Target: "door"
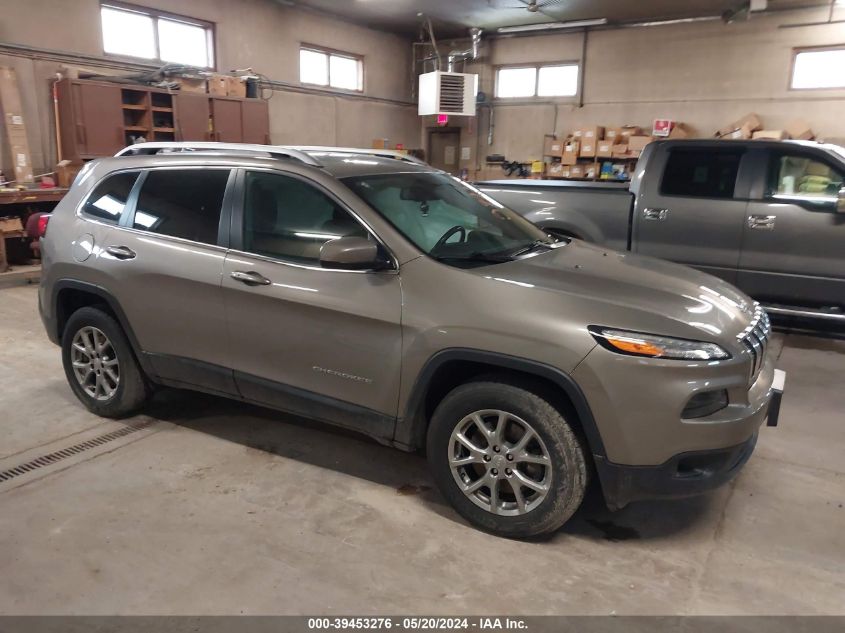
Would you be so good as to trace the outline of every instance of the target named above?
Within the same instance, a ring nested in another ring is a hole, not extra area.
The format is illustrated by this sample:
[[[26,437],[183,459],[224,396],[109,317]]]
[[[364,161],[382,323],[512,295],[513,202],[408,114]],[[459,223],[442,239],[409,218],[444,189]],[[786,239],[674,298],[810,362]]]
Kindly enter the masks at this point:
[[[267,101],[262,100],[249,100],[241,102],[242,112],[243,143],[265,144],[269,143],[270,130],[269,127],[269,113]]]
[[[690,148],[659,149],[653,155],[651,171],[635,203],[633,223],[632,249],[636,252],[693,266],[735,283],[747,203],[746,182],[742,148],[710,146]]]
[[[746,292],[767,302],[804,306],[845,306],[845,214],[835,212],[837,196],[845,178],[842,168],[824,153],[804,148],[788,146],[784,149],[760,152],[756,181],[760,183],[749,202],[740,261],[739,284]]]
[[[176,96],[176,127],[177,139],[181,141],[205,141],[209,139],[210,132],[209,127],[210,113],[209,97],[200,94],[182,93]]]
[[[214,140],[221,142],[239,143],[243,141],[243,127],[241,102],[236,100],[230,100],[218,98],[213,98],[211,102],[213,120],[214,136]]]
[[[220,280],[226,249],[218,245],[218,233],[224,196],[231,170],[211,168],[164,168],[142,172],[119,224],[108,234],[99,266],[109,278],[108,286],[125,312],[140,346],[159,376],[170,381],[226,394],[235,392],[230,368]]]
[[[112,156],[125,146],[123,117],[120,85],[108,86],[84,83],[72,83],[77,141],[80,155],[87,158],[102,156]]]
[[[242,176],[242,209],[235,211],[243,230],[233,229],[233,247],[224,263],[223,286],[233,366],[238,387],[245,398],[383,437],[392,437],[399,388],[401,345],[401,289],[397,271],[349,271],[320,268],[319,249],[328,240],[351,235],[375,238],[339,201],[314,184],[295,175],[251,170]]]
[[[460,139],[460,134],[459,130],[451,129],[440,129],[430,130],[429,137],[429,164],[434,167],[448,172],[458,176],[459,169]]]

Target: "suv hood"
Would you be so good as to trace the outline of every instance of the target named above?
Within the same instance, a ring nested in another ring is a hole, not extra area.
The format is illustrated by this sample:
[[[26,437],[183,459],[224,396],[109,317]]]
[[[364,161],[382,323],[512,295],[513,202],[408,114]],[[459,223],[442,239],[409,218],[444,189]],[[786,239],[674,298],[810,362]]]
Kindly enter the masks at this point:
[[[730,284],[715,277],[688,267],[645,256],[599,248],[574,239],[570,244],[564,245],[547,252],[529,256],[495,266],[475,269],[479,273],[497,280],[561,293],[578,298],[586,304],[605,304],[601,315],[596,315],[596,324],[637,330],[656,320],[669,319],[682,328],[673,327],[678,336],[691,336],[690,327],[708,335],[704,339],[724,337],[733,338],[745,329],[753,318],[754,302]],[[638,315],[648,314],[647,323],[639,323]]]

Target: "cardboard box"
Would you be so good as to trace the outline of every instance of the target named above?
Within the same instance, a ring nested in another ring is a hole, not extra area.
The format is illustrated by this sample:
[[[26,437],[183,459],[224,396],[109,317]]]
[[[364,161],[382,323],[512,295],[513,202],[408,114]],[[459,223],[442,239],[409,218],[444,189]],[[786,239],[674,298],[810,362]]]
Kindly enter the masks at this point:
[[[227,96],[228,92],[228,77],[224,76],[216,75],[208,79],[207,84],[209,94],[217,96]]]
[[[720,129],[715,136],[722,138],[751,138],[754,132],[763,129],[763,123],[756,114],[751,113]]]
[[[590,179],[595,179],[599,178],[600,174],[601,167],[601,163],[597,162],[589,163],[584,165],[584,177]]]
[[[620,136],[626,144],[631,136],[639,136],[643,135],[643,131],[641,127],[637,126],[625,126],[621,128]]]
[[[577,159],[579,155],[581,145],[579,141],[571,140],[565,144],[561,160],[562,164],[567,165],[573,165],[577,163]]]
[[[57,186],[61,188],[69,188],[78,173],[85,164],[82,162],[72,162],[68,160],[61,161],[55,166],[54,171],[56,178]]]
[[[563,168],[564,166],[558,162],[554,162],[547,165],[546,174],[549,177],[562,177]]]
[[[815,135],[807,122],[802,120],[795,120],[790,122],[785,126],[785,130],[788,134],[790,138],[798,140],[811,140],[815,138]]]
[[[546,136],[544,140],[544,148],[543,155],[546,156],[560,157],[563,153],[564,142],[562,140],[558,140],[550,136]]]
[[[17,217],[2,217],[0,220],[0,236],[4,233],[22,232],[24,229],[21,219]]]
[[[180,89],[182,92],[199,93],[206,94],[208,90],[207,87],[207,81],[204,79],[196,79],[183,78],[179,79]]]
[[[227,87],[227,96],[231,96],[245,98],[246,96],[246,83],[241,77],[226,77]]]
[[[684,125],[680,123],[676,123],[672,129],[668,137],[670,139],[681,139],[688,138],[691,133]]]
[[[632,150],[630,148],[627,154],[627,158],[632,159],[638,159],[641,155],[641,150]]]
[[[560,173],[561,177],[565,178],[569,178],[570,176],[571,171],[571,167],[567,165],[563,165]]]
[[[570,168],[570,173],[569,177],[575,179],[584,178],[584,169],[583,165],[571,165]]]
[[[645,148],[647,144],[649,144],[653,140],[651,136],[637,135],[635,136],[630,136],[628,140],[628,145],[629,151],[640,151]]]
[[[611,156],[614,158],[628,158],[628,144],[617,144],[612,146],[612,152]]]
[[[586,127],[579,129],[582,142],[592,142],[604,139],[605,128],[601,126],[594,126],[590,127]]]
[[[389,149],[389,140],[386,138],[382,138],[380,139],[373,139],[371,147],[374,149]]]
[[[622,135],[623,127],[607,127],[605,130],[605,134],[604,139],[610,141],[615,142],[621,139]]]
[[[597,152],[597,141],[594,139],[587,139],[586,137],[582,137],[581,148],[580,146],[579,157],[594,158]]]
[[[604,140],[597,143],[596,157],[608,158],[612,157],[613,147],[613,142],[610,140]]]
[[[761,130],[753,133],[753,139],[776,140],[783,140],[788,138],[788,133],[784,130]]]
[[[10,68],[0,68],[0,103],[3,113],[7,145],[11,155],[14,180],[19,184],[34,181],[32,162],[26,127],[24,121],[22,101],[15,70]],[[5,178],[10,179],[8,172]]]

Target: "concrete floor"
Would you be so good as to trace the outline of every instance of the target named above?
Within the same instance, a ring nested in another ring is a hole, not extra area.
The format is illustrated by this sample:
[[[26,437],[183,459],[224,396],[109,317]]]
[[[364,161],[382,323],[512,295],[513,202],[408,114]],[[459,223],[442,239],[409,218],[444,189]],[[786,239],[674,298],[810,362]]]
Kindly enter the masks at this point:
[[[683,501],[633,504],[619,513],[609,513],[594,494],[567,527],[544,542],[517,542],[492,537],[468,527],[433,490],[423,459],[279,413],[205,396],[173,391],[161,393],[146,413],[132,421],[148,426],[108,443],[0,485],[0,614],[489,614],[845,614],[845,388],[845,341],[792,335],[779,336],[780,366],[789,373],[780,428],[764,429],[755,455],[735,482],[711,495]],[[47,341],[36,313],[35,287],[0,289],[0,471],[126,426],[94,417],[77,404],[65,382],[58,349]]]

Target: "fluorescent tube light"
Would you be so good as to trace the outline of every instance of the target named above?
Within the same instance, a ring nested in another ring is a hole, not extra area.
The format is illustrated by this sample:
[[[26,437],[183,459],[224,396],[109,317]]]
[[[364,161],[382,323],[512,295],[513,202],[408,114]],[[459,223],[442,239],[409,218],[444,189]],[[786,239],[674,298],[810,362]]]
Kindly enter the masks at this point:
[[[542,23],[516,26],[499,27],[496,32],[501,34],[564,29],[581,28],[592,26],[597,26],[606,25],[608,22],[607,18],[597,18],[595,19],[590,19],[559,22]]]

